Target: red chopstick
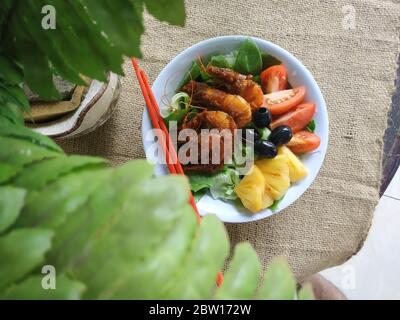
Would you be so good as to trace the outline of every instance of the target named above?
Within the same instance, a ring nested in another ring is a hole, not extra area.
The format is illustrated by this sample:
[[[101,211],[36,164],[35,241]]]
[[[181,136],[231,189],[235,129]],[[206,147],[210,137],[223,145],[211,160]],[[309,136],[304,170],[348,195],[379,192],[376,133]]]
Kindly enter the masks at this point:
[[[164,134],[159,137],[161,146],[165,154],[166,162],[170,173],[184,175],[183,169],[178,159],[176,151],[170,137],[169,132],[160,113],[160,111],[150,86],[146,75],[144,71],[139,69],[136,59],[132,58],[131,60],[144,98],[146,103],[147,107],[153,127],[162,131]],[[198,221],[201,222],[201,217],[192,194],[189,190],[189,202],[194,210]],[[220,271],[217,275],[216,282],[219,287],[223,283],[223,275]]]

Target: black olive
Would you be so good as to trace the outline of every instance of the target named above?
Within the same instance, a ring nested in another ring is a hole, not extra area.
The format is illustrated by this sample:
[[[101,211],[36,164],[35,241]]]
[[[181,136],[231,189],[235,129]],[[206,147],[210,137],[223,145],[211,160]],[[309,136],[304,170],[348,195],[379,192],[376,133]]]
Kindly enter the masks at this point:
[[[245,141],[251,142],[252,140],[250,139],[253,139],[253,141],[256,141],[260,139],[260,135],[257,130],[253,129],[243,129],[242,132],[242,139]]]
[[[270,141],[266,141],[260,140],[255,142],[254,148],[255,152],[267,158],[274,158],[277,154],[277,149],[275,145],[275,144]]]
[[[277,127],[273,130],[272,131],[269,137],[269,140],[275,144],[277,146],[281,145],[286,144],[291,140],[292,136],[292,131],[290,127],[286,126],[280,126],[278,127]]]
[[[268,127],[272,120],[271,114],[270,113],[268,109],[264,107],[262,107],[258,109],[253,116],[253,121],[257,128],[263,128]]]

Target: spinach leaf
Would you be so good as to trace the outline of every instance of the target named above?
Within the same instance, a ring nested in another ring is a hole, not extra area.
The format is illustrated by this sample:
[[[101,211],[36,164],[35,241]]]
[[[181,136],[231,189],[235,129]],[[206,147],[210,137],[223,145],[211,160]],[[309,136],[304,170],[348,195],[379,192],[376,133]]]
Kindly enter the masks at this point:
[[[263,53],[261,54],[262,60],[262,65],[263,63],[262,70],[264,70],[270,67],[275,65],[279,65],[283,63],[282,62],[276,58],[271,55],[267,53]]]
[[[179,88],[180,88],[192,80],[196,80],[201,74],[201,68],[200,64],[196,61],[195,60],[192,64],[192,65],[186,74],[179,86]]]
[[[262,69],[263,65],[262,60],[261,53],[258,47],[252,38],[247,38],[241,45],[238,52],[236,60],[234,69],[238,72],[244,74],[251,74],[256,75],[260,73]]]

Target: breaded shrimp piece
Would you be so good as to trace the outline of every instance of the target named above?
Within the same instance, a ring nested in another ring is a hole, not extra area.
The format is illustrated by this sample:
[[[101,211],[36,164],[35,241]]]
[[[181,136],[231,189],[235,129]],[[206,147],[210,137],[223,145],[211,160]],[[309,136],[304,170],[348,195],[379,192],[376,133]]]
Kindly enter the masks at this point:
[[[213,66],[208,66],[206,71],[221,82],[222,87],[228,92],[234,94],[238,94],[251,104],[252,112],[255,112],[263,103],[263,92],[261,86],[253,80],[251,75],[246,76],[227,68],[221,68]]]
[[[238,128],[242,128],[251,122],[252,116],[251,108],[249,103],[239,95],[232,95],[220,90],[209,87],[207,84],[194,81],[190,81],[189,83],[182,87],[182,91],[187,93],[191,96],[193,103],[203,105],[210,109],[223,111],[231,116],[234,120]]]
[[[182,129],[190,128],[195,130],[204,129],[213,129],[213,128],[222,130],[224,129],[228,129],[232,131],[232,134],[237,128],[236,123],[230,115],[222,111],[209,111],[207,110],[202,112],[195,115],[189,120],[184,119],[181,128]]]

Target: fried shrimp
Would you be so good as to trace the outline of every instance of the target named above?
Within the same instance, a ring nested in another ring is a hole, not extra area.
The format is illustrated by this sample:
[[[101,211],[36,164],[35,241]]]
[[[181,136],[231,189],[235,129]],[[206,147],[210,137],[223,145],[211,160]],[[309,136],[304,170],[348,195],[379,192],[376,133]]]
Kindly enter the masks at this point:
[[[221,86],[228,92],[234,94],[238,94],[250,103],[253,113],[263,104],[263,92],[261,86],[252,80],[252,76],[250,75],[246,76],[227,68],[221,68],[213,66],[210,66],[206,68],[207,73],[211,74],[215,78],[221,81]]]
[[[232,95],[220,90],[209,87],[207,84],[194,81],[190,81],[189,83],[182,87],[182,91],[188,93],[192,98],[193,102],[207,107],[211,109],[223,111],[232,117],[238,128],[242,128],[250,123],[252,116],[250,104],[245,99],[238,95]]]
[[[189,163],[185,165],[182,165],[183,169],[186,173],[201,173],[212,174],[218,172],[224,168],[224,140],[222,136],[218,134],[211,134],[204,136],[198,135],[197,141],[191,143],[198,143],[198,159],[197,163]],[[204,153],[206,156],[208,164],[202,163],[202,159],[204,159]],[[220,160],[216,164],[213,159],[217,159],[216,158]],[[205,142],[206,139],[209,142]]]
[[[224,144],[232,144],[233,135],[237,127],[235,122],[231,116],[222,111],[203,111],[203,112],[196,114],[190,119],[184,119],[180,129],[194,129],[198,134],[187,141],[187,143],[193,143],[197,144],[198,156],[198,163],[190,163],[182,166],[185,172],[199,172],[211,174],[223,169],[224,166],[225,150],[228,145]],[[201,129],[218,129],[218,131],[203,135],[203,133],[199,134]],[[232,134],[230,139],[227,139],[226,132],[222,132],[222,130],[229,130]],[[202,163],[201,159],[205,153],[208,163]],[[216,164],[212,161],[216,158],[220,160]],[[230,155],[233,150],[229,150]]]
[[[221,129],[219,130],[227,129],[231,130],[233,134],[235,129],[237,129],[236,123],[230,115],[222,111],[204,111],[194,115],[190,120],[184,119],[181,129],[185,129],[189,128],[197,131],[200,129]]]

